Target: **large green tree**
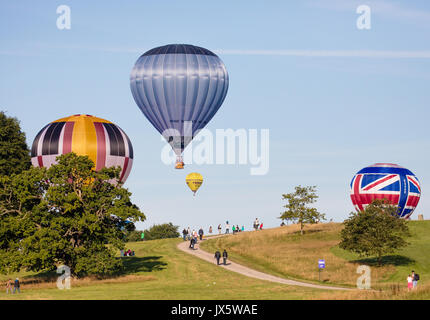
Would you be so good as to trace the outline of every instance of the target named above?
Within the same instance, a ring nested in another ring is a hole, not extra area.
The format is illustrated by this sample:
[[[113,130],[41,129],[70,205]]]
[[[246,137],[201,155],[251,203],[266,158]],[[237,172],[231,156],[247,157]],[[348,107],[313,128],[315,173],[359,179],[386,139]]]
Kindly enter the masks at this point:
[[[308,207],[309,204],[315,203],[318,197],[316,193],[316,186],[301,187],[300,185],[295,187],[295,192],[287,194],[282,194],[282,199],[287,201],[287,205],[282,206],[287,209],[281,214],[280,219],[294,222],[300,224],[301,235],[303,233],[303,229],[306,224],[312,224],[320,222],[321,220],[325,220],[325,214],[318,212],[317,208]]]
[[[391,205],[386,200],[375,200],[358,214],[352,212],[347,220],[344,221],[344,228],[341,232],[341,237],[340,248],[359,254],[361,256],[377,256],[378,264],[381,265],[383,256],[408,245],[405,238],[410,235],[409,229],[405,220],[397,217],[398,207]]]
[[[0,110],[0,176],[16,174],[29,168],[31,163],[30,158],[29,149],[26,143],[26,138],[25,133],[21,131],[20,124],[16,118],[6,116],[4,112]]]
[[[17,271],[24,268],[28,270],[38,271],[53,269],[60,264],[64,264],[71,268],[72,274],[79,276],[92,275],[108,275],[120,271],[122,267],[122,260],[115,258],[115,249],[124,249],[124,236],[134,222],[145,220],[145,216],[130,200],[131,193],[118,182],[120,168],[105,168],[98,172],[93,170],[94,164],[87,156],[77,156],[74,152],[57,157],[58,164],[48,168],[31,168],[11,177],[7,176],[0,177],[0,271],[5,272]]]

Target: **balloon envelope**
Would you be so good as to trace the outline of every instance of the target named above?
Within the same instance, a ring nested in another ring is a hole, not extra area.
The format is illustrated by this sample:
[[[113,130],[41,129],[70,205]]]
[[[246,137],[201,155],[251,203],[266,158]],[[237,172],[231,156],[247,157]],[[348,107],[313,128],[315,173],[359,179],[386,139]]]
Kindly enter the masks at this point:
[[[406,219],[412,214],[418,203],[420,198],[421,192],[420,184],[418,178],[409,170],[395,164],[385,163],[378,163],[364,168],[357,173],[353,178],[351,182],[351,199],[354,206],[358,212],[362,210],[375,199],[386,199],[392,204],[398,206],[398,216]]]
[[[125,182],[131,170],[133,161],[133,148],[130,140],[123,130],[111,122],[107,120],[88,115],[75,115],[65,118],[59,119],[48,124],[38,133],[33,142],[31,153],[31,159],[33,166],[45,167],[49,168],[52,164],[56,163],[56,157],[63,154],[74,152],[79,155],[87,155],[95,164],[95,169],[99,170],[104,167],[119,166],[123,169],[120,174],[120,181]]]
[[[149,50],[138,59],[133,68],[130,77],[130,85],[132,94],[136,103],[150,123],[159,131],[172,147],[178,158],[196,134],[211,120],[220,107],[226,97],[229,81],[228,74],[225,66],[219,57],[209,50],[197,46],[182,44],[172,44]]]
[[[188,174],[186,177],[186,182],[188,186],[193,192],[195,194],[202,184],[203,180],[203,178],[201,174],[193,172],[193,173]]]

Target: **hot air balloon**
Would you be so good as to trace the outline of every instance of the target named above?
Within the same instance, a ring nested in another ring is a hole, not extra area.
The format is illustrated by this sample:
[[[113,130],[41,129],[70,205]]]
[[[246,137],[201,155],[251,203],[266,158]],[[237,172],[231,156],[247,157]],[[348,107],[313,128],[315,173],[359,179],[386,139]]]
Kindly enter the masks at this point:
[[[104,167],[119,166],[123,169],[120,174],[120,182],[125,182],[131,170],[133,161],[133,148],[129,138],[121,128],[109,121],[89,115],[74,115],[65,118],[59,119],[50,123],[40,130],[33,142],[31,153],[31,161],[34,167],[49,167],[56,162],[56,157],[70,152],[74,152],[79,155],[87,155],[95,164],[95,169],[99,170]]]
[[[407,219],[413,212],[419,202],[421,191],[419,180],[411,171],[396,164],[384,163],[376,163],[376,164],[366,167],[359,171],[353,178],[351,182],[351,199],[355,208],[359,212],[364,210],[365,206],[369,204],[376,199],[386,199],[392,204],[398,206],[398,216]]]
[[[182,152],[195,136],[213,117],[220,107],[226,97],[229,81],[227,70],[220,58],[212,52],[204,48],[185,44],[171,44],[152,49],[143,54],[134,65],[130,77],[130,85],[132,94],[136,103],[150,123],[158,130],[171,146],[177,157],[176,166],[177,170],[183,168]]]
[[[202,184],[203,182],[203,178],[201,174],[195,172],[188,174],[186,177],[186,182],[188,186],[194,194],[195,197],[195,194]]]

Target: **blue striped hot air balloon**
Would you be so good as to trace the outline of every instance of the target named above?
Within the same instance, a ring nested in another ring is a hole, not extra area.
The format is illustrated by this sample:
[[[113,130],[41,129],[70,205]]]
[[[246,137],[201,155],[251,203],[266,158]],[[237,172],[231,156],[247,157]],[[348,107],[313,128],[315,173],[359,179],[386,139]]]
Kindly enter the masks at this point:
[[[412,214],[419,202],[421,194],[421,188],[418,178],[409,170],[398,165],[389,163],[376,163],[376,164],[366,167],[359,171],[353,178],[351,182],[351,199],[354,206],[358,212],[362,211],[369,204],[376,199],[386,199],[392,204],[398,206],[398,216],[407,219]]]
[[[228,89],[229,80],[226,67],[219,57],[209,50],[196,46],[184,44],[171,44],[152,49],[143,54],[134,65],[130,77],[130,86],[135,102],[149,121],[163,136],[168,142],[177,156],[177,163],[176,168],[184,168],[181,156],[183,151],[200,129],[204,128],[213,117],[225,99]]]

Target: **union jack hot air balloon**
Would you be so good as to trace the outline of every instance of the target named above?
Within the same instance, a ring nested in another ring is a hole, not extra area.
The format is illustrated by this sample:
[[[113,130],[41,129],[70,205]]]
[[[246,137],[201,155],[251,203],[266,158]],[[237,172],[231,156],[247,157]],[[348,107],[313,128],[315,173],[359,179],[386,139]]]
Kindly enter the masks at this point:
[[[398,206],[398,216],[407,219],[412,214],[418,203],[420,198],[421,192],[420,184],[418,179],[411,171],[396,164],[384,163],[376,163],[376,164],[366,167],[359,171],[353,178],[351,182],[351,199],[354,206],[359,213],[361,211],[375,199],[386,199],[392,204]]]
[[[87,155],[95,164],[95,169],[99,170],[105,167],[119,166],[123,169],[120,174],[120,182],[125,182],[131,170],[133,161],[133,148],[130,140],[123,130],[111,122],[107,120],[88,115],[75,115],[60,119],[50,123],[40,130],[33,142],[31,153],[31,161],[34,167],[44,167],[49,168],[51,165],[56,163],[56,157],[63,154],[74,152],[79,155]]]

